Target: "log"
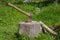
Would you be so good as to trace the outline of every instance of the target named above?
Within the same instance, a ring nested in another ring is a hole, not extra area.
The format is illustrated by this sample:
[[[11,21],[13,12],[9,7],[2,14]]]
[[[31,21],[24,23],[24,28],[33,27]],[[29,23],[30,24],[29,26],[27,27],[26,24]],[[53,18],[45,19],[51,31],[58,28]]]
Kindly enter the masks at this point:
[[[57,35],[57,33],[50,28],[41,21],[40,22],[41,27],[45,28],[47,31],[54,35]]]
[[[39,22],[34,21],[32,22],[20,22],[19,25],[19,34],[23,34],[29,36],[27,37],[32,37],[33,38],[38,35],[38,34],[42,32],[42,30],[41,26]]]

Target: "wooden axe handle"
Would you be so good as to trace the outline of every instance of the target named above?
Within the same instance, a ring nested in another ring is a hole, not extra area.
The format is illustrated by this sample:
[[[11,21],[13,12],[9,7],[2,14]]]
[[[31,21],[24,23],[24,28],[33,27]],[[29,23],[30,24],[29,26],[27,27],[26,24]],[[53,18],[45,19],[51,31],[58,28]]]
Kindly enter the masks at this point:
[[[28,16],[28,21],[30,21],[31,23],[32,19],[32,14],[26,12],[22,10],[14,5],[10,3],[8,3],[8,5],[14,8],[23,14],[27,16]]]

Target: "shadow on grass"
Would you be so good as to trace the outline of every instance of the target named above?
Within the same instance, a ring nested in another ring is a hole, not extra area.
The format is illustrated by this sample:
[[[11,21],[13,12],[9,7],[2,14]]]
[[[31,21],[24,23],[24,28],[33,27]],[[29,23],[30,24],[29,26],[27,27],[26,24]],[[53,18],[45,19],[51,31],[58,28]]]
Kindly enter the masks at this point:
[[[57,33],[57,35],[56,35],[54,40],[60,40],[60,28],[55,30]]]
[[[21,36],[19,33],[13,33],[15,34],[15,38],[17,38],[17,40],[30,40],[30,38],[29,37],[22,34]]]
[[[54,37],[54,40],[60,40],[60,25],[55,25],[51,28],[56,32],[57,32],[57,35],[52,37]]]

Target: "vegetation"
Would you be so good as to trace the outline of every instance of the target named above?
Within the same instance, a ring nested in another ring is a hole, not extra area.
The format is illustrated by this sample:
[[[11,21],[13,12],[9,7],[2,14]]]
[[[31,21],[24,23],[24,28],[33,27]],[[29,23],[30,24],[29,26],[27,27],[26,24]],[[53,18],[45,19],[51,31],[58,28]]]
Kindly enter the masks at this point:
[[[17,33],[18,29],[18,27],[19,22],[25,21],[27,17],[16,10],[12,8],[7,5],[1,3],[0,6],[0,40],[29,40],[31,39],[26,36],[20,35],[20,37]],[[32,13],[33,13],[34,17],[33,15],[33,20],[38,21],[43,21],[46,25],[50,26],[56,24],[60,24],[60,4],[54,5],[56,4],[52,4],[45,6],[44,6],[40,8],[40,12],[39,14],[36,10],[36,6],[31,4],[27,5],[29,4],[14,4],[17,6],[27,12]],[[36,38],[35,36],[35,40],[60,40],[60,30],[57,29],[56,32],[59,34],[57,36],[53,36],[47,32],[46,34],[40,33],[42,34],[39,34]]]

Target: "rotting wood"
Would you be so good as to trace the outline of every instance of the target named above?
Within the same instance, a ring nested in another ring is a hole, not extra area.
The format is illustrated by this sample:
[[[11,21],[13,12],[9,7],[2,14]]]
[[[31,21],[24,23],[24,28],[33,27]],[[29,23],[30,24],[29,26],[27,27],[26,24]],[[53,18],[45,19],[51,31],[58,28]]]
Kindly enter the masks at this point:
[[[60,29],[60,24],[56,25],[58,24],[54,25],[53,24],[50,28],[55,31],[56,29]]]

